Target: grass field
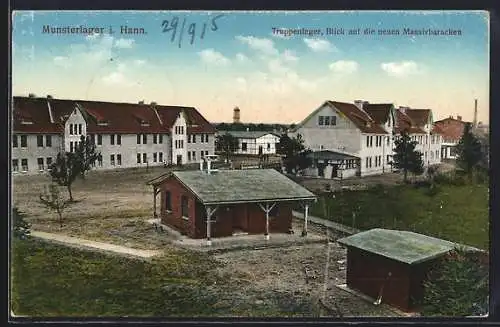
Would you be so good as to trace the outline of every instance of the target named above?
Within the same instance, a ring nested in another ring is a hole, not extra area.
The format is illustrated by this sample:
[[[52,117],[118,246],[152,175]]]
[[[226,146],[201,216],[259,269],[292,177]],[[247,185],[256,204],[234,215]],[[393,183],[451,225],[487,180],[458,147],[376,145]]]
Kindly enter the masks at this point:
[[[363,191],[345,191],[335,193],[335,198],[321,199],[312,210],[312,214],[322,217],[353,227],[361,229],[382,228],[408,230],[485,249],[489,249],[489,196],[488,185],[483,183],[477,183],[469,185],[454,185],[444,184],[438,186],[439,190],[435,195],[430,195],[426,187],[417,188],[411,185],[385,186],[379,186]]]

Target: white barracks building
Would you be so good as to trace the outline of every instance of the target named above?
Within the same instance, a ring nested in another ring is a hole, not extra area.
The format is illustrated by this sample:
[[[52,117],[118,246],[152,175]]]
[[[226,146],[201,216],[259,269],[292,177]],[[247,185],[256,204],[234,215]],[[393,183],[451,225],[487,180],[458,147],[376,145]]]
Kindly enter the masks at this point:
[[[194,107],[167,106],[163,105],[138,103],[122,103],[53,99],[52,97],[40,98],[30,97],[13,97],[13,110],[11,156],[11,169],[12,173],[37,173],[46,171],[48,166],[53,162],[59,152],[72,152],[82,136],[90,136],[102,158],[96,164],[95,169],[111,169],[153,166],[168,164],[181,164],[197,163],[204,155],[214,155],[215,129]]]

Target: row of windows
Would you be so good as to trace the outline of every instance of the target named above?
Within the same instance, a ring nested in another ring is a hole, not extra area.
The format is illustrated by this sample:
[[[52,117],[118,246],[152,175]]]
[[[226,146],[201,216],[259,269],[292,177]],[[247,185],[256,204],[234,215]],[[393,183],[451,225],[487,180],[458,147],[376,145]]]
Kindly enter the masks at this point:
[[[53,162],[53,158],[52,157],[49,157],[45,158],[37,158],[37,163],[39,171],[43,171],[51,166]],[[27,172],[29,168],[28,165],[28,159],[21,159],[21,171],[23,172]],[[19,172],[19,159],[12,159],[12,171],[15,172]]]
[[[187,135],[187,143],[196,143],[197,135],[195,134],[191,134]],[[208,143],[209,141],[209,135],[207,134],[200,134],[200,143]]]
[[[345,169],[349,169],[356,168],[357,164],[356,166],[356,160],[354,159],[348,159],[350,160],[346,160],[345,165]]]
[[[71,124],[69,125],[70,129],[69,134],[72,135],[81,135],[82,133],[82,124]]]
[[[378,167],[382,166],[382,157],[380,154],[379,156],[369,157],[365,158],[365,167],[367,168],[371,168],[373,163],[374,163],[374,167]],[[387,155],[387,162],[391,161],[390,160],[390,155]],[[372,162],[372,158],[374,159],[373,162]]]
[[[184,134],[184,126],[176,126],[175,129],[175,134]]]
[[[137,163],[148,163],[148,158],[147,153],[137,153]],[[163,162],[163,152],[156,152],[154,153],[153,154],[153,161],[154,163],[159,162]]]
[[[374,136],[376,137],[375,141],[375,147],[381,147],[382,145],[383,140],[383,136]],[[366,147],[372,147],[373,145],[373,136],[366,136]],[[390,144],[390,138],[387,136],[385,137],[387,146],[391,145]]]
[[[175,140],[175,149],[180,149],[184,148],[184,140]]]
[[[336,116],[318,116],[318,125],[321,126],[335,126],[336,124]]]
[[[23,148],[27,148],[27,135],[19,135],[18,139],[18,135],[13,135],[12,140],[12,147],[16,149],[19,145],[19,139],[20,137],[20,146]],[[48,147],[52,147],[52,136],[50,135],[45,135],[45,139],[43,135],[37,135],[37,146],[40,147],[44,147],[44,138],[45,140],[45,146]]]

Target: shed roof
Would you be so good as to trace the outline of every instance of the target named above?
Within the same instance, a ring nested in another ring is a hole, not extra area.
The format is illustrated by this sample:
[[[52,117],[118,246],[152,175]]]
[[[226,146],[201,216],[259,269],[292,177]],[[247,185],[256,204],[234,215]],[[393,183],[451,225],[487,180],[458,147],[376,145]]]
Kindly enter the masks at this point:
[[[224,204],[254,202],[285,201],[296,200],[309,200],[316,199],[316,196],[305,188],[273,169],[252,169],[248,170],[222,170],[209,174],[205,171],[176,171],[172,172],[172,176],[176,178],[197,196],[200,201],[205,204]],[[165,179],[161,179],[156,182],[157,185]]]
[[[342,160],[359,159],[359,157],[352,155],[344,153],[332,151],[330,150],[320,150],[322,151],[317,151],[309,153],[307,156],[315,159],[332,160]]]
[[[441,256],[454,249],[458,244],[448,241],[412,232],[395,230],[381,229],[377,228],[355,234],[337,241],[341,244],[356,248],[379,255],[407,264],[411,265],[427,261]],[[475,248],[468,247],[470,250]]]

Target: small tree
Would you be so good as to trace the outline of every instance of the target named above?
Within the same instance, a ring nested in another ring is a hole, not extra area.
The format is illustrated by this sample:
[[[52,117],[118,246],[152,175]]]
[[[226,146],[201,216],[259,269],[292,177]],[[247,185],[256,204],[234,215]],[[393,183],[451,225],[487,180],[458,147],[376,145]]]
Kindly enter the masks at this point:
[[[473,172],[475,168],[479,167],[480,162],[483,158],[482,148],[481,144],[477,138],[472,132],[472,126],[470,123],[466,123],[463,134],[456,148],[458,157],[457,162],[458,166],[464,170],[467,174],[469,176],[469,180],[472,181]]]
[[[62,215],[64,210],[72,201],[64,199],[60,193],[58,186],[52,182],[47,191],[47,187],[45,188],[45,192],[40,195],[40,202],[47,208],[56,212],[58,216],[58,220],[60,224],[60,227],[63,227],[63,217]]]
[[[311,165],[312,161],[309,155],[311,151],[305,149],[304,142],[301,135],[299,133],[295,138],[290,138],[287,134],[283,134],[280,138],[279,142],[276,146],[277,153],[283,156],[283,163],[288,174],[289,173],[301,171]]]
[[[412,141],[406,130],[401,133],[400,137],[395,138],[395,145],[392,166],[398,169],[402,169],[404,174],[404,181],[407,182],[407,176],[408,172],[416,174],[421,174],[423,171],[423,165],[422,154],[418,151],[415,150],[417,143],[416,141]]]
[[[68,191],[70,201],[74,201],[72,194],[72,185],[78,176],[83,178],[86,171],[90,170],[96,160],[101,157],[101,154],[96,152],[95,145],[91,142],[89,138],[85,139],[82,135],[81,141],[77,146],[74,152],[59,153],[56,158],[55,162],[50,167],[50,174],[52,178],[52,181],[61,186],[65,186]]]
[[[228,133],[224,133],[224,134],[219,135],[216,137],[215,144],[216,151],[221,152],[223,153],[226,159],[226,162],[228,162],[231,155],[235,153],[238,149],[239,145],[238,139],[232,135]]]
[[[476,252],[468,252],[463,249],[457,248],[447,257],[437,262],[430,272],[424,284],[424,289],[422,303],[422,314],[430,316],[462,316],[483,314],[487,313],[489,288],[488,283],[488,266],[482,262],[480,255]]]
[[[25,220],[25,214],[22,212],[16,207],[14,207],[12,211],[12,225],[13,237],[21,239],[24,239],[29,238],[31,225]]]

